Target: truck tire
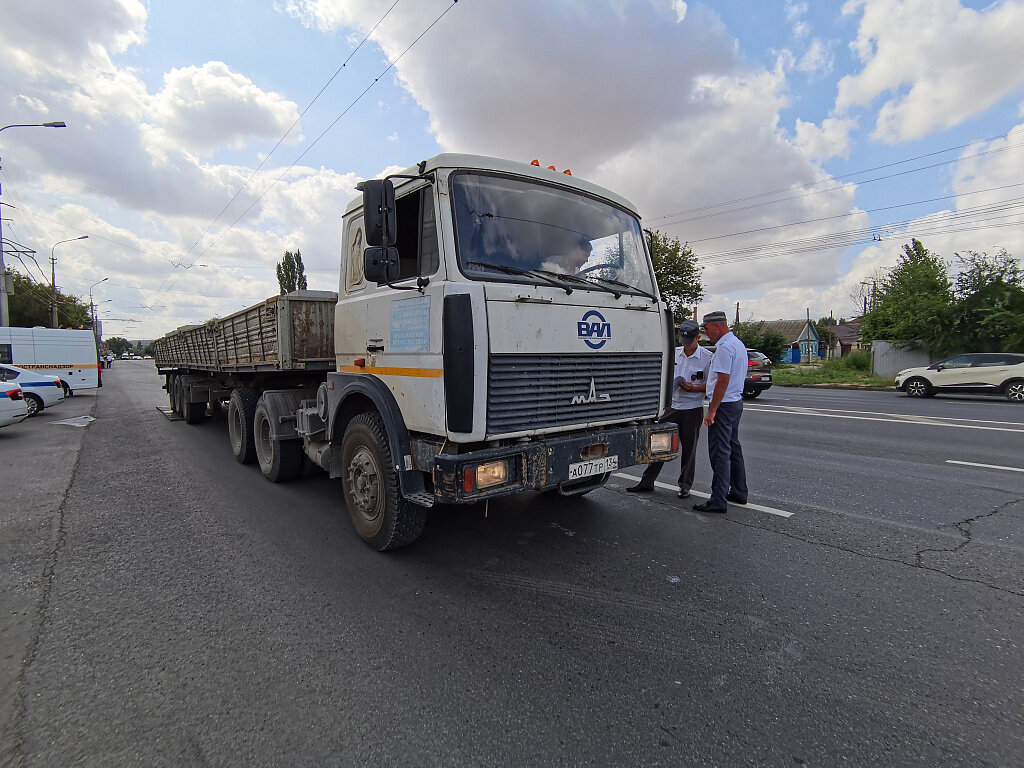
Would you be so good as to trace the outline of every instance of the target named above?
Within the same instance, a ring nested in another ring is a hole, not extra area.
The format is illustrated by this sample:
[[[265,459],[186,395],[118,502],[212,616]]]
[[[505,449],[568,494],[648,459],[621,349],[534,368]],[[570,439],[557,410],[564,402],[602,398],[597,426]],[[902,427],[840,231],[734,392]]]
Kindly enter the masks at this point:
[[[379,551],[391,550],[414,542],[423,531],[427,516],[427,509],[401,498],[383,420],[379,414],[372,412],[357,415],[347,424],[342,443],[342,484],[346,504],[357,532],[365,542]]]
[[[175,376],[173,390],[173,403],[172,408],[175,413],[180,416],[183,415],[184,389],[182,381],[182,376]]]
[[[305,457],[300,440],[293,439],[285,440],[273,440],[268,409],[262,397],[257,404],[253,420],[253,434],[255,451],[260,468],[266,478],[273,482],[284,482],[298,477],[302,470]]]
[[[168,396],[168,403],[172,412],[176,412],[175,407],[175,403],[174,386],[177,379],[177,375],[169,374],[167,377],[165,386]]]
[[[246,464],[251,463],[257,459],[254,443],[253,427],[256,405],[259,397],[257,391],[251,388],[244,387],[232,390],[228,408],[228,425],[230,441],[233,453],[239,463]]]
[[[187,397],[187,394],[183,392],[182,415],[184,421],[189,424],[196,424],[200,423],[205,419],[207,404],[204,402],[190,402]]]

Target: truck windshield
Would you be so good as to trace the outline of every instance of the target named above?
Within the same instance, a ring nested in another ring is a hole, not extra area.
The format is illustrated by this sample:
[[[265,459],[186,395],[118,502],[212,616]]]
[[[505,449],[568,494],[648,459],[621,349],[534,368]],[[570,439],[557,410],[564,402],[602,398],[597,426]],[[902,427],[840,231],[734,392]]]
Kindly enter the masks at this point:
[[[610,283],[625,292],[653,296],[654,289],[643,244],[643,236],[638,220],[622,209],[570,189],[514,178],[465,172],[454,175],[451,180],[460,266],[464,274],[473,279],[502,280],[521,282],[546,282],[530,272],[574,276],[571,286],[579,290],[606,290]]]

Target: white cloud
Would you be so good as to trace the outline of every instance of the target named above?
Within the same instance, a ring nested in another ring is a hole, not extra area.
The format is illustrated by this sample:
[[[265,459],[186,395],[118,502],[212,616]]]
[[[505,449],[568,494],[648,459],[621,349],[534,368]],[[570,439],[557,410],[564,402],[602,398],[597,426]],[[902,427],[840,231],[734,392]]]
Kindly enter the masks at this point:
[[[201,67],[188,67],[172,70],[164,76],[164,88],[151,99],[147,118],[157,127],[151,139],[162,153],[179,149],[203,156],[225,147],[237,150],[244,148],[247,136],[275,140],[284,134],[298,118],[298,109],[294,103],[275,93],[263,91],[247,78],[231,71],[223,62],[208,62]],[[297,129],[287,136],[290,144],[302,139],[301,131]]]
[[[834,56],[829,44],[820,39],[816,38],[800,58],[796,65],[797,70],[805,73],[817,75],[831,74],[834,66]]]
[[[872,104],[879,96],[887,97],[879,110],[874,136],[883,141],[892,142],[916,139],[963,122],[1024,87],[1024,47],[1020,43],[1020,30],[1024,28],[1024,2],[1008,0],[994,4],[981,12],[962,7],[957,0],[848,0],[842,11],[847,15],[862,13],[857,38],[850,46],[864,66],[859,73],[845,76],[839,82],[836,110],[840,114]]]
[[[809,160],[819,163],[834,157],[846,157],[851,147],[850,134],[857,127],[856,120],[849,118],[826,118],[820,126],[801,120],[797,117],[795,143]]]

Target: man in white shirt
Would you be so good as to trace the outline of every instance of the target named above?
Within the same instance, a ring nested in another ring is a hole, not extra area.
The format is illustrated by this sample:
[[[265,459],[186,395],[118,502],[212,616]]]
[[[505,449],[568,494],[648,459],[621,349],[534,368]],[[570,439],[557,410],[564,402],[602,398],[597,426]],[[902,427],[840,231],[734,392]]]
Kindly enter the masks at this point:
[[[711,496],[706,503],[692,505],[694,510],[711,513],[726,513],[728,501],[746,505],[748,493],[743,457],[738,435],[738,427],[743,408],[742,396],[748,365],[748,358],[745,345],[729,330],[725,313],[717,311],[704,315],[701,325],[716,348],[712,361],[707,386],[710,401],[704,424],[708,426],[708,446],[713,475]]]
[[[683,346],[677,350],[673,383],[671,407],[660,420],[674,423],[678,426],[680,449],[680,471],[677,494],[679,498],[687,498],[694,479],[696,454],[700,431],[703,420],[703,403],[706,383],[712,356],[709,350],[698,345],[699,326],[694,320],[683,321],[678,328],[680,339]],[[628,492],[647,493],[653,491],[655,481],[665,462],[651,462],[637,485],[627,488]]]

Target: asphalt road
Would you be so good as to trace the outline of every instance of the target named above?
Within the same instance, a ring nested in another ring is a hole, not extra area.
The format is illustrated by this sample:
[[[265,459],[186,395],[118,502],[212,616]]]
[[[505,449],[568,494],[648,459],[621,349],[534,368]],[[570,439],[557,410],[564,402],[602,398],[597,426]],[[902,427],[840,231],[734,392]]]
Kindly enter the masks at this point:
[[[741,424],[753,505],[718,516],[697,515],[669,489],[641,499],[624,492],[631,469],[583,500],[527,495],[473,507],[437,509],[417,544],[390,554],[376,554],[357,539],[339,501],[339,484],[321,476],[277,486],[232,460],[223,419],[192,426],[170,421],[156,409],[167,401],[149,361],[116,362],[99,394],[78,397],[0,435],[4,503],[0,552],[11,564],[0,573],[0,765],[335,765],[1020,766],[1024,748],[1022,519],[1024,499],[1024,407],[984,398],[913,400],[887,392],[775,388],[747,406]],[[51,423],[82,412],[97,419],[84,429]],[[694,490],[707,492],[711,473],[702,459]]]

